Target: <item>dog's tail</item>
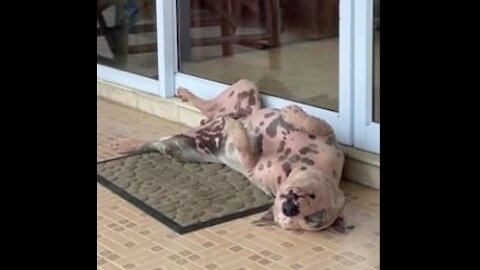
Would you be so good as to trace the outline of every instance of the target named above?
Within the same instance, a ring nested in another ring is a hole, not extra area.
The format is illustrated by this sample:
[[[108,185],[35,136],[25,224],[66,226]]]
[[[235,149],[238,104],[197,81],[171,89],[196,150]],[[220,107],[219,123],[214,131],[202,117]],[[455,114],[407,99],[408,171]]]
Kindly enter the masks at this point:
[[[142,145],[140,148],[133,150],[121,152],[119,152],[119,154],[126,155],[134,155],[152,152],[158,152],[158,148],[153,144],[155,143],[153,140],[152,142],[148,142]]]

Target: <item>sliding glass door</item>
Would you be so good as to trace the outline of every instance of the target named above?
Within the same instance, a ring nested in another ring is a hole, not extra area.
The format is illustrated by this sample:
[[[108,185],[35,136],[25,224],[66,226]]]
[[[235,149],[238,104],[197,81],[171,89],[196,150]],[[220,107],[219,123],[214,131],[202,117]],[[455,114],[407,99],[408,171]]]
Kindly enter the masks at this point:
[[[100,77],[104,79],[117,82],[132,87],[140,87],[142,90],[155,93],[158,89],[158,57],[157,53],[156,0],[150,0],[140,1],[138,0],[97,0],[97,75],[100,71]]]
[[[167,98],[175,96],[177,87],[184,86],[202,98],[211,98],[217,95],[229,85],[242,78],[256,82],[261,90],[264,106],[280,108],[290,104],[300,105],[309,113],[327,120],[335,129],[341,143],[374,152],[379,153],[379,134],[380,112],[379,106],[380,86],[379,74],[380,28],[379,0],[353,1],[349,0],[164,0],[97,0],[97,77],[123,84]]]
[[[354,77],[354,113],[353,117],[354,141],[354,146],[358,148],[378,153],[380,152],[380,51],[380,0],[367,0],[365,1],[356,1],[354,9],[355,11],[355,26],[354,31],[355,35],[354,58],[355,56]]]
[[[350,1],[326,0],[303,0],[291,1],[267,0],[177,0],[176,11],[178,24],[177,31],[177,61],[176,84],[185,86],[200,96],[207,98],[215,96],[227,86],[242,78],[256,82],[262,94],[265,105],[273,107],[280,107],[293,103],[299,104],[312,114],[324,118],[334,126],[342,143],[351,144],[353,139],[350,130],[350,99],[352,89],[351,80],[352,59],[351,6]]]

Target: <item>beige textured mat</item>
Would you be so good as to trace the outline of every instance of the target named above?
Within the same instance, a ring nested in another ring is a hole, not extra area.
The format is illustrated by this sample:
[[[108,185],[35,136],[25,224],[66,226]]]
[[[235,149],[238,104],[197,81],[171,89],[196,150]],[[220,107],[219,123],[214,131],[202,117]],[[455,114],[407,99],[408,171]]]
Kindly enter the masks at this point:
[[[137,207],[179,233],[184,233],[264,211],[272,205],[273,199],[251,183],[242,175],[221,164],[189,163],[184,163],[169,156],[158,153],[143,153],[101,162],[97,164],[97,181]]]

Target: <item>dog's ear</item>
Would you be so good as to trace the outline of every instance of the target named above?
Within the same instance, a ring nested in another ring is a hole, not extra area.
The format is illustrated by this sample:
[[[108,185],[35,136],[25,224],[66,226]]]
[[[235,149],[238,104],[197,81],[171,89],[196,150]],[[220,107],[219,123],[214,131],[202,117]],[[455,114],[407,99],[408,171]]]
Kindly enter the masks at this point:
[[[273,210],[271,207],[260,219],[252,222],[253,225],[258,226],[275,226],[276,224],[274,220],[274,217]]]
[[[347,229],[349,230],[353,230],[355,227],[354,225],[347,226],[343,218],[342,217],[338,217],[335,221],[331,226],[332,229],[338,232],[343,234],[347,234]]]
[[[306,223],[314,227],[319,227],[325,222],[326,216],[326,210],[324,209],[320,211],[318,211],[310,215],[304,217]]]

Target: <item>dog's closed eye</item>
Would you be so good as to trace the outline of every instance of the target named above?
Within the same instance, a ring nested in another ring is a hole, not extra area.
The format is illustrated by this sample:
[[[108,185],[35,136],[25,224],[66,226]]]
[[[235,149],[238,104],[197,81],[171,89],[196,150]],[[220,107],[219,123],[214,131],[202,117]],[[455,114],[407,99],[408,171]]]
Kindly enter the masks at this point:
[[[307,195],[309,196],[309,197],[313,199],[315,199],[315,194],[311,193]]]

